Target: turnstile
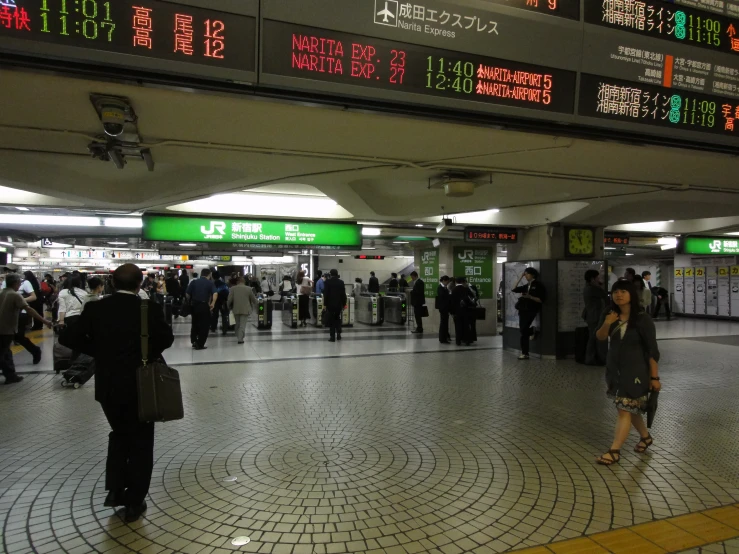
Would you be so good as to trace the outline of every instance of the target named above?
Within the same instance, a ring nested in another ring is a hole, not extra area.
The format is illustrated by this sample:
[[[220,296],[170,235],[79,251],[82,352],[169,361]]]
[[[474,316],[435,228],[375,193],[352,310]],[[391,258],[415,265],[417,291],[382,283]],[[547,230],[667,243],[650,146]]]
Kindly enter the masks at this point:
[[[358,322],[370,325],[381,325],[384,319],[382,298],[377,293],[362,293],[354,299],[356,308],[355,317]]]
[[[323,309],[323,296],[313,293],[310,297],[309,307],[310,321],[311,324],[318,327],[323,327],[321,316]]]
[[[273,310],[273,303],[265,296],[260,293],[257,297],[257,321],[254,325],[260,330],[268,330],[272,328]]]
[[[298,311],[299,307],[297,294],[290,296],[283,297],[282,312],[282,320],[285,325],[291,328],[296,329],[298,326]]]
[[[355,319],[355,301],[354,297],[347,297],[347,302],[342,313],[342,327],[353,327]]]
[[[399,324],[405,324],[407,320],[407,306],[406,295],[403,293],[388,293],[386,296],[380,297],[383,305],[384,321]]]

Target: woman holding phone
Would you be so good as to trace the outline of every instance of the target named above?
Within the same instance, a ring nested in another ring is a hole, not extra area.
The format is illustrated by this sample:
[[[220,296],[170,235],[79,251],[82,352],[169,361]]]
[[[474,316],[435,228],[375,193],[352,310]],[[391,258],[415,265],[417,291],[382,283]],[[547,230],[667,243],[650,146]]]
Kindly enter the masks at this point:
[[[660,357],[654,324],[650,316],[641,308],[639,296],[634,285],[626,280],[618,280],[612,287],[610,308],[602,317],[596,336],[601,341],[610,340],[607,362],[606,378],[609,397],[613,397],[618,413],[614,439],[610,449],[596,460],[600,465],[612,465],[620,462],[620,449],[627,439],[632,425],[639,433],[640,439],[634,451],[644,453],[654,442],[641,415],[646,412],[649,390],[659,391],[661,387],[658,364]]]

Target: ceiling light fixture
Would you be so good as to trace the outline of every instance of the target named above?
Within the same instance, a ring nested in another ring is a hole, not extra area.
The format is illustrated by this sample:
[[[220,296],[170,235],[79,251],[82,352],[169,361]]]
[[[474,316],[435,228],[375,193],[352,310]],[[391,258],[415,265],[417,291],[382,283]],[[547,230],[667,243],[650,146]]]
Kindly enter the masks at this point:
[[[29,208],[23,207],[16,207],[17,210],[25,212],[30,211]]]
[[[393,244],[409,244],[409,241],[393,241]]]
[[[195,243],[179,243],[179,246],[186,247],[194,247],[198,245]]]
[[[5,224],[28,225],[41,225],[62,226],[85,227],[96,227],[101,225],[100,219],[96,217],[53,216],[41,215],[22,215],[2,214],[0,217],[0,223]]]
[[[143,222],[141,218],[104,218],[104,226],[109,227],[134,228],[143,228]]]
[[[362,230],[362,235],[365,236],[378,236],[382,233],[381,229],[368,227],[363,227]]]
[[[372,247],[362,247],[362,250],[376,250],[376,248]]]
[[[417,224],[414,226],[419,227],[424,227],[424,225],[422,224]]]
[[[125,242],[118,241],[114,241],[112,242],[108,242],[109,245],[120,246],[126,245],[129,243]]]

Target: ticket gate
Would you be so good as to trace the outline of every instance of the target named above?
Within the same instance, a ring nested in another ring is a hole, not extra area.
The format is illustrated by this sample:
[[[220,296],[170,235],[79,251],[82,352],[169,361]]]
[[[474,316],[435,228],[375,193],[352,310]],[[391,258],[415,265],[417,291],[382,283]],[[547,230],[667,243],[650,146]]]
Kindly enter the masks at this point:
[[[272,328],[273,310],[273,303],[265,296],[260,293],[257,297],[257,321],[255,325],[259,330],[269,330]]]
[[[381,298],[383,305],[384,321],[402,325],[406,323],[407,319],[407,304],[406,295],[403,293],[387,293],[387,295],[382,297]]]
[[[309,307],[310,323],[315,326],[319,327],[323,327],[321,316],[323,309],[323,296],[313,293],[310,297]]]
[[[380,325],[384,322],[383,305],[382,299],[378,294],[372,293],[362,293],[360,296],[355,298],[356,305],[355,317],[358,322],[370,325]]]
[[[293,295],[291,296],[287,296],[283,298],[282,318],[283,324],[291,328],[296,329],[298,326],[298,317],[299,313],[298,295]]]
[[[353,327],[355,319],[355,301],[354,297],[347,297],[347,303],[342,313],[342,327]]]

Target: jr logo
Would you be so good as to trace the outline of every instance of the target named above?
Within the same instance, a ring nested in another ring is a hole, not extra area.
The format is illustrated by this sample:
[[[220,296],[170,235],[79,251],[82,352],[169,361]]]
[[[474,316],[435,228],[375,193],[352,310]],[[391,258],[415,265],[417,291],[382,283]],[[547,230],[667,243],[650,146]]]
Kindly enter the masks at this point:
[[[218,239],[222,238],[226,231],[226,223],[218,221],[211,221],[209,230],[203,225],[200,230],[203,234],[205,239]]]
[[[720,253],[722,250],[722,241],[720,240],[714,240],[709,246],[710,249],[712,253]]]
[[[465,250],[464,252],[458,255],[459,259],[462,260],[470,260],[470,261],[474,260],[474,256],[473,255],[474,251],[472,250]]]

